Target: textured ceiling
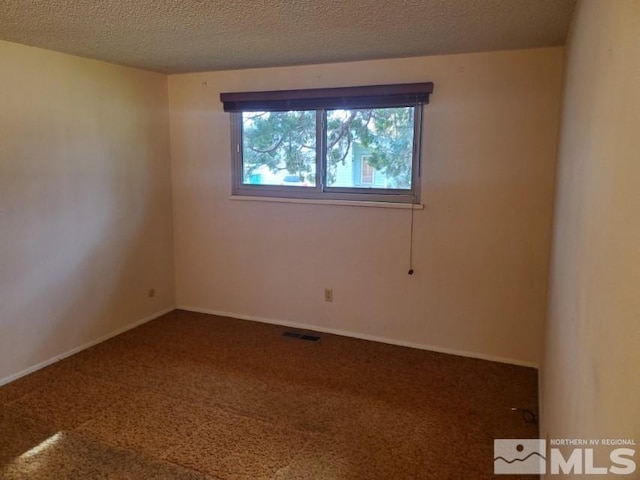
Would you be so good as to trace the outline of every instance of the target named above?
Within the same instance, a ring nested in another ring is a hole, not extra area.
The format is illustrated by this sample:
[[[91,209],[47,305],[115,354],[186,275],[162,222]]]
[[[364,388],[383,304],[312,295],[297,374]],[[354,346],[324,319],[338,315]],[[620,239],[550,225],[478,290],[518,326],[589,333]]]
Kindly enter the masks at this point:
[[[151,70],[170,73],[303,64],[553,46],[564,44],[575,0],[257,0],[251,1],[159,0],[0,0],[0,39]]]

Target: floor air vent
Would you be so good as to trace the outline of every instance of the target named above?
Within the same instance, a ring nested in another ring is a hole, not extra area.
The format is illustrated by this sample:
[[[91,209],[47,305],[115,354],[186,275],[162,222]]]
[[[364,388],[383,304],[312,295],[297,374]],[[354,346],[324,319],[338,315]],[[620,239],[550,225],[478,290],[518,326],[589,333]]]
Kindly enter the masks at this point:
[[[320,336],[305,334],[297,332],[287,331],[285,331],[282,335],[285,337],[292,338],[309,341],[313,342],[317,342],[320,340]]]

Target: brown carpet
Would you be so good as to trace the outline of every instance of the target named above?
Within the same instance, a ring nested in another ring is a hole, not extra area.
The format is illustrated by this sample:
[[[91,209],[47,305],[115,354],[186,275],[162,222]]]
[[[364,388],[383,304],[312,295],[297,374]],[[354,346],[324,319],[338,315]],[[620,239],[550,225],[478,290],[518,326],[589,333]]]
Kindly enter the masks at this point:
[[[537,409],[536,370],[324,334],[318,343],[282,337],[282,327],[181,311],[176,311],[0,388],[0,479],[275,479],[279,480],[302,479],[493,479],[493,438],[537,438],[537,428],[509,409],[513,406]]]

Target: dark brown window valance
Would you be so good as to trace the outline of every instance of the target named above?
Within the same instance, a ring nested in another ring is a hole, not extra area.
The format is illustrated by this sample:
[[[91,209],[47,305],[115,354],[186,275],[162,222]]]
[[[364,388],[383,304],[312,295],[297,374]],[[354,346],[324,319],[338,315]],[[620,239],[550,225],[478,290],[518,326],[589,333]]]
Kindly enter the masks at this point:
[[[427,104],[434,87],[432,82],[421,83],[329,88],[252,92],[236,92],[220,93],[220,99],[226,112],[259,111],[277,111],[350,108],[378,108]]]

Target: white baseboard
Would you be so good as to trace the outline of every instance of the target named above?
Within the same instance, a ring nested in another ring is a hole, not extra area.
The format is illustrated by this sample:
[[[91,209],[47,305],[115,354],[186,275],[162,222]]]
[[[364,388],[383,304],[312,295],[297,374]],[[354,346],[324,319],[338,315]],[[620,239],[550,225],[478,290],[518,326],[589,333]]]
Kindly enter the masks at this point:
[[[184,305],[177,305],[177,309],[195,312],[258,322],[294,328],[338,335],[406,347],[454,355],[491,361],[539,369],[536,363],[502,357],[470,352],[447,348],[410,342],[354,332],[306,324],[273,319],[262,317],[214,310]]]
[[[155,313],[112,332],[53,357],[7,377],[0,379],[0,386],[11,382],[63,359],[111,338],[134,328],[175,310],[176,308],[172,307]]]

